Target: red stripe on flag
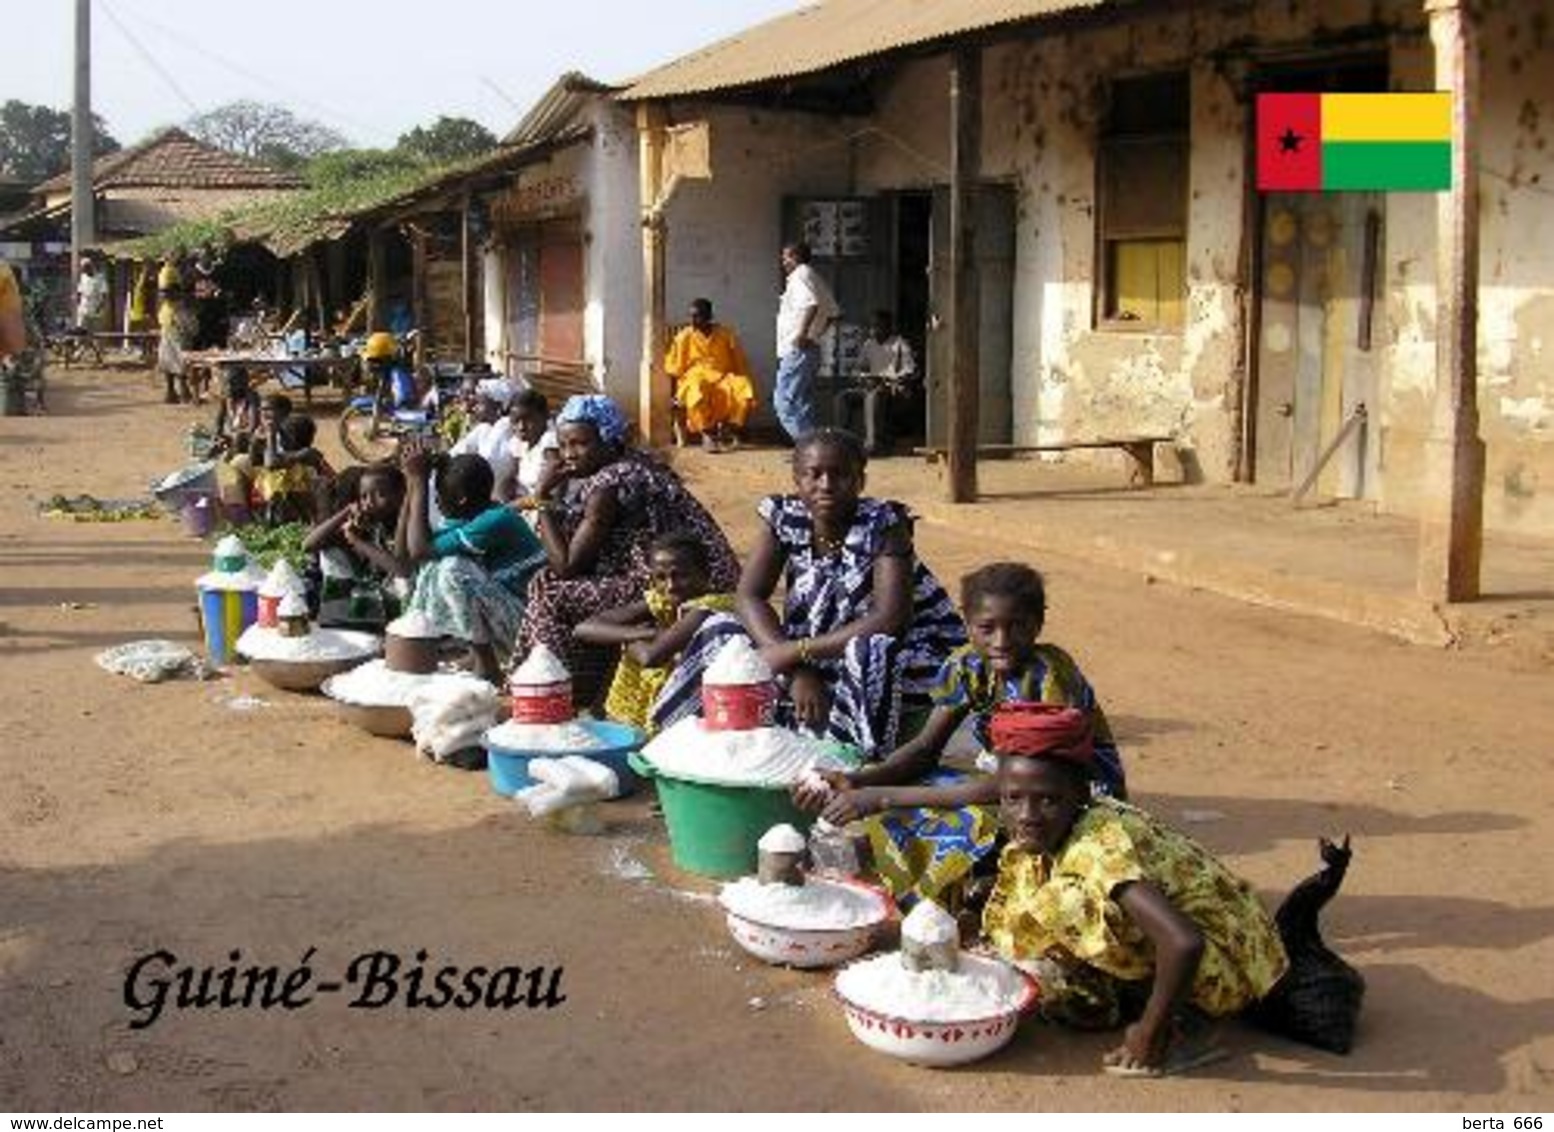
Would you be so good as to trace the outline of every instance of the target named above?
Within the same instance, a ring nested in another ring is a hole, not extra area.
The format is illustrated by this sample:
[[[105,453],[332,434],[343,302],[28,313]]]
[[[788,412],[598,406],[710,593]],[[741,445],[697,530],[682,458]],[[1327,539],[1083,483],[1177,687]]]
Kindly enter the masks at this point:
[[[1256,109],[1256,142],[1257,188],[1261,191],[1320,191],[1322,187],[1321,134],[1321,94],[1262,93],[1258,95]]]

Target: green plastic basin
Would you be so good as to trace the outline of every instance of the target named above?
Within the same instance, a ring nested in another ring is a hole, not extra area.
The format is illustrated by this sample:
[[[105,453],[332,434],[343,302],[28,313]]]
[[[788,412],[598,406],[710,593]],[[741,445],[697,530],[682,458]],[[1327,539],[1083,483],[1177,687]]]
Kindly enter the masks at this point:
[[[628,760],[634,770],[655,782],[668,829],[672,859],[677,867],[698,875],[717,878],[734,878],[756,872],[757,842],[770,827],[787,822],[803,833],[816,819],[795,808],[785,788],[732,786],[676,777],[660,771],[650,762],[634,752]]]

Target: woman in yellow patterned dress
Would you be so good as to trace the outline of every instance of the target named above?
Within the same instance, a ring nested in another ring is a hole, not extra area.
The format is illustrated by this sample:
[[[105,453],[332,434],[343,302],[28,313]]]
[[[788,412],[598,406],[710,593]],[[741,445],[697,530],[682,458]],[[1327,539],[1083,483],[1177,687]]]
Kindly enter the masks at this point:
[[[604,705],[606,717],[651,732],[650,708],[670,674],[673,662],[710,614],[734,612],[734,594],[710,593],[710,565],[704,542],[688,532],[674,532],[655,539],[650,552],[651,581],[642,601],[598,614],[579,625],[574,635],[586,644],[623,647]]]
[[[1001,817],[1011,842],[1000,858],[997,882],[983,914],[983,932],[1004,957],[1032,968],[1042,983],[1044,1012],[1053,1020],[1105,1029],[1137,1014],[1103,1064],[1106,1073],[1151,1077],[1188,1069],[1225,1056],[1207,1035],[1207,1018],[1237,1014],[1268,994],[1289,963],[1275,923],[1248,884],[1236,877],[1199,845],[1125,803],[1091,795],[1089,781],[1093,764],[1091,721],[1081,710],[1043,705],[1018,705],[996,711],[991,731],[999,766]]]

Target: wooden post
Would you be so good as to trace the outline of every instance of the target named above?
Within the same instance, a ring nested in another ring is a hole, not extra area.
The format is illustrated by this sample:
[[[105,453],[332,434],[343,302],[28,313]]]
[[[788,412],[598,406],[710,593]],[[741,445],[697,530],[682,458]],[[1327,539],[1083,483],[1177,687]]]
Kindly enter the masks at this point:
[[[1437,197],[1436,328],[1436,377],[1431,435],[1426,443],[1424,497],[1421,519],[1417,582],[1420,595],[1438,602],[1469,601],[1480,596],[1485,448],[1479,434],[1476,357],[1477,301],[1479,266],[1477,149],[1478,63],[1473,22],[1464,0],[1425,0],[1435,55],[1436,89],[1452,91],[1452,188]]]
[[[976,196],[980,162],[981,106],[981,49],[972,47],[959,49],[952,57],[950,75],[951,140],[949,312],[951,341],[948,392],[948,499],[955,503],[974,502],[978,495],[977,470],[980,382],[979,337],[980,306],[975,245]]]
[[[672,397],[663,368],[666,345],[666,226],[659,205],[666,114],[660,104],[646,102],[637,104],[637,125],[639,140],[639,188],[643,249],[643,316],[639,395],[639,428],[644,439],[653,446],[670,443]]]
[[[385,299],[386,295],[385,264],[386,253],[384,232],[374,226],[367,231],[367,276],[368,302],[366,314],[368,333],[386,329]]]
[[[476,275],[473,263],[473,243],[471,221],[471,194],[465,192],[461,210],[461,286],[463,314],[463,353],[466,366],[476,361],[475,304],[473,300],[473,281]]]

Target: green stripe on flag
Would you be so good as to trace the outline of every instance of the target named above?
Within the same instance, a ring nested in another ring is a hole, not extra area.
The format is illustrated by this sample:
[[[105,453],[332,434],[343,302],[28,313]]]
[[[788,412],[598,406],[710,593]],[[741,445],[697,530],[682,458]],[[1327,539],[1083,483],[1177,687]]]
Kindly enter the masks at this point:
[[[1413,191],[1442,191],[1451,189],[1451,143],[1447,141],[1344,142],[1325,141],[1322,146],[1322,190]]]

